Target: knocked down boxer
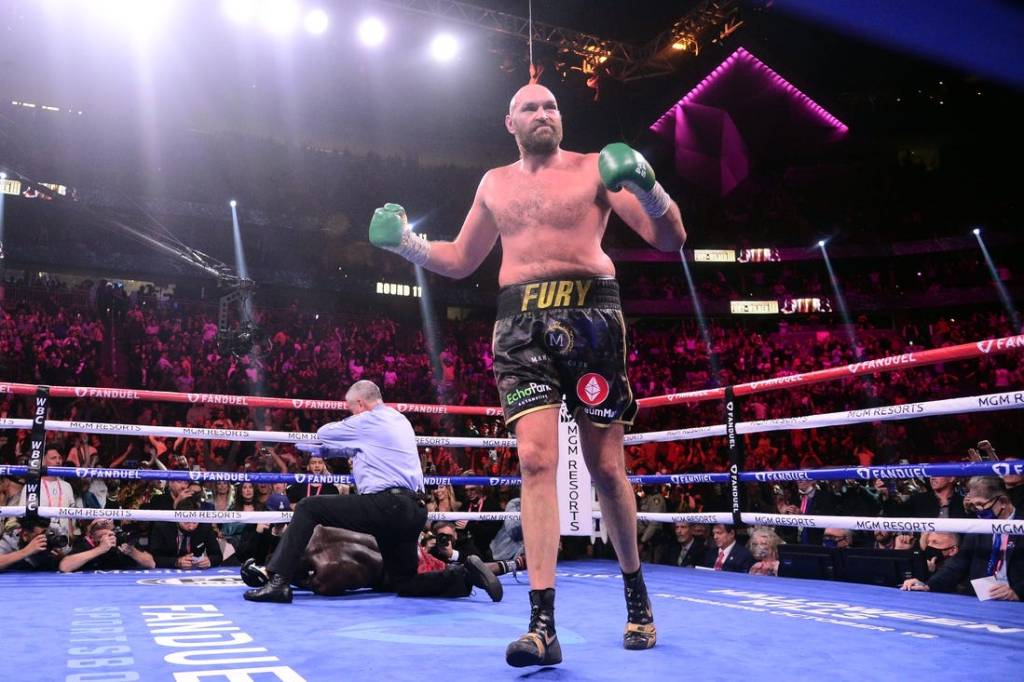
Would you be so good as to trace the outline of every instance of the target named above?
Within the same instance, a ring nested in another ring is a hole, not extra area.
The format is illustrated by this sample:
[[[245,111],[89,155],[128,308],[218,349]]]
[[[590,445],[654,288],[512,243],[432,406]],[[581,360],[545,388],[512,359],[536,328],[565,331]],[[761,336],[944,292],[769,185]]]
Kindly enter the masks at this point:
[[[308,590],[322,596],[338,596],[350,591],[369,588],[380,589],[383,572],[383,561],[374,536],[343,529],[317,526],[303,556],[300,568],[292,582],[295,587]],[[484,563],[479,557],[469,556],[464,564],[446,564],[426,553],[429,559],[420,561],[420,577],[428,581],[436,575],[436,582],[450,586],[441,596],[452,597],[464,597],[469,595],[474,587],[483,589],[494,602],[501,601],[504,589],[495,576],[523,569],[524,563],[512,561]],[[262,587],[270,580],[266,568],[249,559],[241,566],[241,577],[247,586]],[[398,591],[399,596],[424,596],[414,589],[403,589]],[[457,575],[463,580],[452,580]]]

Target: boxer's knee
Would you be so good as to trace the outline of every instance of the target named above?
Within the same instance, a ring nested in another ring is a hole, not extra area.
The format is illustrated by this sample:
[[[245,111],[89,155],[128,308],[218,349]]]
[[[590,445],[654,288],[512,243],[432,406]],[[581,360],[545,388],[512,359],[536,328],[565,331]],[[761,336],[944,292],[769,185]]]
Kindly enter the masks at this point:
[[[538,411],[527,414],[515,421],[515,432],[517,443],[517,449],[523,478],[535,478],[555,475],[558,458],[558,410],[553,408]]]
[[[557,434],[553,434],[553,437],[544,437],[540,434],[532,434],[528,437],[524,438],[520,436],[517,442],[517,447],[522,477],[527,478],[532,478],[550,476],[554,476],[556,471],[558,455],[557,448]]]

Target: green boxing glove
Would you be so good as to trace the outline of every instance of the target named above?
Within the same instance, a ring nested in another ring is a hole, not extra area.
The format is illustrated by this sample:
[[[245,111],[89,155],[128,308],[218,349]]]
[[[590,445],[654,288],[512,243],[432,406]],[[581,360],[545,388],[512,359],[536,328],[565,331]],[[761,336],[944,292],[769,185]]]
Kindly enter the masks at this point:
[[[394,252],[417,265],[424,265],[429,257],[430,243],[425,239],[414,234],[408,224],[405,209],[397,204],[389,203],[376,209],[371,220],[369,231],[369,239],[372,244],[380,248]]]
[[[600,153],[598,162],[600,175],[603,184],[609,191],[617,192],[624,188],[636,196],[649,216],[659,218],[667,213],[671,204],[671,199],[657,181],[652,167],[640,153],[623,143],[613,143],[606,146]]]

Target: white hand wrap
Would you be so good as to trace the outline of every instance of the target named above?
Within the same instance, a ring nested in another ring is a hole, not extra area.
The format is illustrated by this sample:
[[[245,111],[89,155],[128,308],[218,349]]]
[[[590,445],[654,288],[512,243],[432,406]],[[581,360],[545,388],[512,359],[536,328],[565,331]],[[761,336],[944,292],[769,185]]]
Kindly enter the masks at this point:
[[[407,228],[403,232],[400,244],[396,247],[384,247],[388,250],[398,254],[407,260],[417,265],[422,266],[428,261],[431,246],[429,241],[413,233],[411,229]]]
[[[652,189],[647,192],[634,187],[634,193],[646,213],[652,218],[659,218],[665,215],[668,211],[671,205],[671,199],[667,193],[657,181]]]

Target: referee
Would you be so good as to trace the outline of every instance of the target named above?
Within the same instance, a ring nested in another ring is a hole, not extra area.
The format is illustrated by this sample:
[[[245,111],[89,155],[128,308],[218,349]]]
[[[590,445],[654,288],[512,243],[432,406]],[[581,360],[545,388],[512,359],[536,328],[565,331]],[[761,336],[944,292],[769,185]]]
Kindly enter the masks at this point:
[[[375,588],[410,596],[465,596],[467,581],[486,590],[494,601],[500,600],[501,584],[479,559],[468,561],[463,570],[449,570],[418,574],[418,539],[428,517],[423,498],[423,478],[413,428],[406,417],[384,403],[379,387],[371,381],[362,380],[354,383],[345,395],[352,417],[322,426],[317,433],[323,444],[317,451],[323,456],[350,457],[359,495],[331,495],[306,497],[299,502],[289,525],[267,566],[269,580],[264,586],[245,591],[244,598],[250,601],[288,603],[292,601],[291,582],[301,562],[308,543],[317,525],[341,528],[371,535],[375,538],[381,553],[383,568],[382,582]]]

